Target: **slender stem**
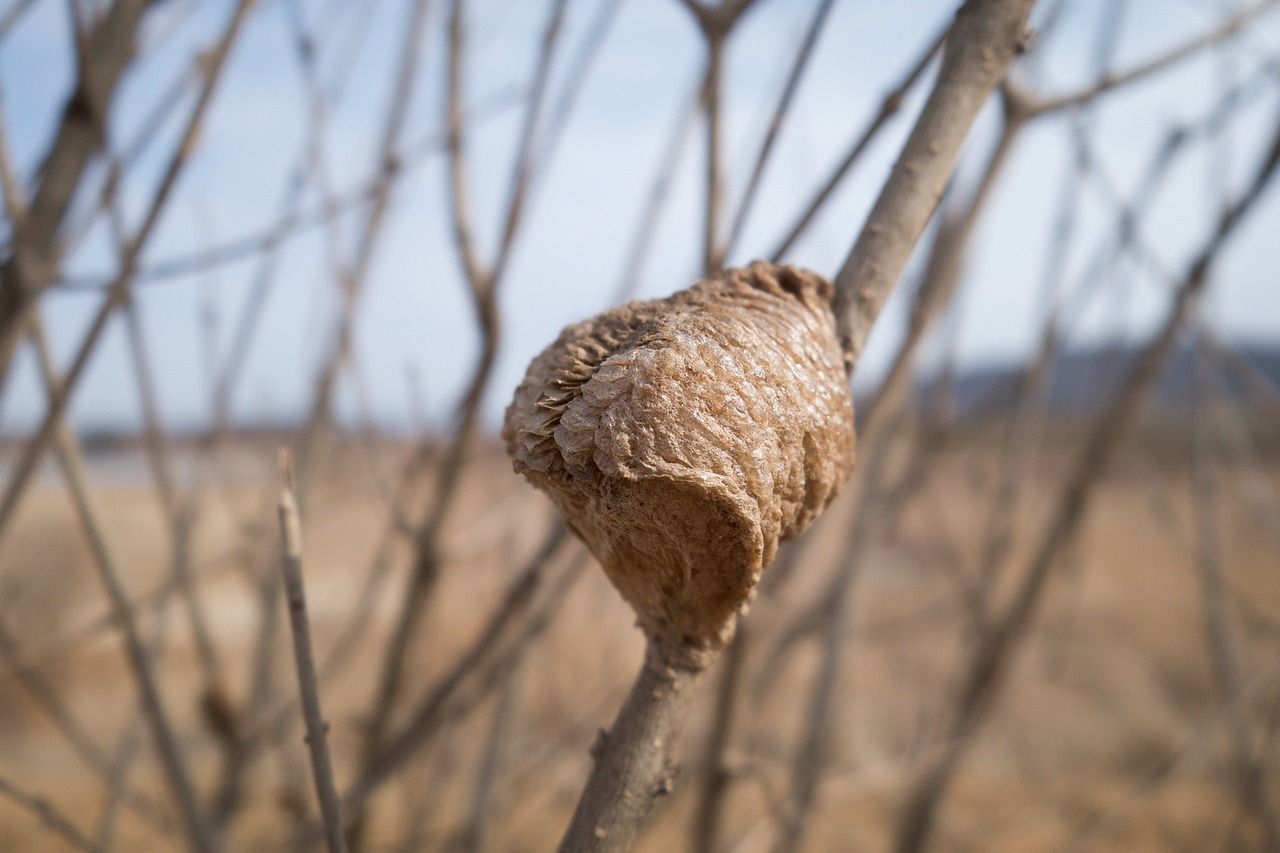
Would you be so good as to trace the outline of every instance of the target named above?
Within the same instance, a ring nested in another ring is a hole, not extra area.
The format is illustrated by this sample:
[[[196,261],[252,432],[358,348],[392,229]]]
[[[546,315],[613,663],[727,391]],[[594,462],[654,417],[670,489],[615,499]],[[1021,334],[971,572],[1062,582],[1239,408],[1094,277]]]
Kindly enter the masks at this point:
[[[361,749],[362,775],[368,775],[382,748],[394,705],[401,693],[409,649],[438,578],[441,561],[439,533],[452,505],[466,452],[470,445],[480,403],[496,353],[497,315],[492,277],[482,266],[474,244],[466,178],[463,117],[461,108],[463,87],[464,15],[462,0],[452,0],[449,18],[447,64],[446,119],[450,185],[451,218],[456,246],[482,330],[482,349],[460,408],[459,422],[446,459],[442,462],[433,503],[415,536],[415,550],[410,579],[382,661]],[[348,832],[354,849],[360,848],[365,826],[363,812],[355,811]]]
[[[945,29],[934,38],[895,88],[885,95],[876,114],[851,146],[843,160],[836,167],[770,256],[775,263],[780,262],[808,227],[879,132],[900,109],[907,92],[911,89],[929,66],[934,56],[942,47],[947,31]]]
[[[362,802],[404,762],[405,758],[438,730],[447,704],[458,692],[467,679],[492,667],[505,637],[518,618],[526,616],[533,603],[534,595],[542,585],[549,561],[568,537],[564,526],[557,524],[539,551],[508,589],[503,601],[491,616],[474,643],[461,655],[435,688],[420,702],[399,731],[388,737],[366,761],[360,778],[352,787],[346,798],[350,811],[359,812]],[[571,567],[565,574],[574,577],[581,566],[580,560],[576,567]]]
[[[799,48],[771,119],[727,237],[725,246],[721,252],[721,261],[729,255],[741,236],[774,145],[785,123],[799,85],[835,0],[818,0],[805,36]]]
[[[708,276],[719,267],[721,262],[718,249],[718,232],[722,203],[722,187],[720,157],[721,145],[721,105],[724,47],[727,33],[707,28],[704,33],[706,39],[707,61],[703,92],[703,104],[706,120],[706,197],[704,231],[703,274]]]
[[[963,679],[946,743],[923,768],[910,788],[900,817],[894,847],[897,853],[916,853],[926,848],[933,829],[937,809],[976,732],[986,718],[1004,678],[1010,660],[1029,623],[1048,580],[1064,549],[1074,538],[1096,487],[1171,351],[1190,308],[1206,286],[1210,266],[1267,187],[1280,164],[1280,128],[1277,128],[1269,151],[1246,192],[1231,206],[1183,277],[1163,325],[1144,350],[1114,400],[1091,434],[1041,534],[1008,608],[981,637]]]
[[[538,147],[536,143],[552,66],[568,0],[554,0],[547,24],[543,33],[542,42],[533,76],[528,106],[517,146],[517,154],[507,198],[507,208],[499,247],[489,276],[495,281],[500,280],[509,260],[523,212],[526,206],[525,200],[537,161]]]
[[[179,493],[175,471],[172,444],[161,420],[158,392],[150,361],[140,310],[135,300],[130,299],[126,306],[125,313],[132,363],[134,368],[143,414],[147,454],[169,527],[173,577],[185,603],[207,691],[213,690],[223,683],[222,669],[214,645],[205,608],[198,594],[190,571],[192,534],[196,519],[196,510],[192,499]]]
[[[102,848],[89,838],[60,810],[55,807],[48,799],[27,791],[5,777],[0,776],[0,794],[35,815],[43,825],[78,849],[95,853],[101,853]]]
[[[452,0],[449,16],[445,108],[450,208],[454,240],[481,333],[481,346],[459,407],[455,434],[440,465],[433,501],[415,535],[411,582],[396,620],[383,662],[361,752],[364,778],[386,762],[381,750],[393,705],[401,693],[406,657],[436,584],[442,563],[440,534],[453,507],[466,456],[475,437],[482,404],[496,361],[500,330],[497,290],[527,202],[529,182],[539,166],[534,157],[535,132],[544,106],[548,79],[557,44],[566,2],[559,0],[553,5],[544,31],[535,74],[536,84],[530,97],[509,192],[501,239],[493,266],[486,268],[475,246],[469,199],[465,117],[462,110],[464,58],[466,44],[463,0]],[[350,834],[358,838],[362,827],[358,817]]]
[[[725,47],[731,32],[754,0],[723,0],[716,6],[704,6],[695,0],[682,0],[683,4],[691,13],[702,34],[706,50],[706,64],[701,95],[703,110],[706,118],[705,203],[703,254],[703,275],[709,275],[722,265],[723,252],[718,239],[723,203],[721,149],[722,103]]]
[[[1092,101],[1101,95],[1142,80],[1200,52],[1204,48],[1221,44],[1262,13],[1276,7],[1278,0],[1263,0],[1248,8],[1243,9],[1228,18],[1216,28],[1202,33],[1123,72],[1116,74],[1107,73],[1097,83],[1075,92],[1055,97],[1036,103],[1033,109],[1035,116],[1062,111]]]
[[[298,467],[300,494],[303,501],[313,480],[319,451],[330,417],[333,397],[341,367],[351,351],[359,302],[383,229],[399,164],[396,152],[413,101],[429,4],[429,0],[415,0],[409,9],[399,65],[391,102],[382,131],[378,149],[378,170],[388,179],[378,183],[352,261],[344,266],[339,260],[334,265],[341,296],[341,309],[325,355],[320,374],[315,384],[307,425],[301,440]],[[315,110],[322,110],[323,100],[316,85]],[[322,160],[318,152],[311,158],[317,169]],[[336,218],[328,220],[332,232]]]
[[[843,552],[842,563],[821,599],[822,659],[811,689],[805,711],[805,726],[792,765],[789,808],[784,811],[780,836],[774,848],[777,853],[789,853],[800,849],[817,795],[821,773],[828,763],[826,755],[831,736],[838,686],[853,609],[852,589],[867,552],[871,531],[891,514],[885,482],[887,461],[891,455],[888,446],[901,431],[897,429],[911,398],[898,387],[896,394],[888,388],[878,399],[892,399],[898,417],[878,419],[876,423],[882,426],[862,442],[862,462],[857,475],[861,482],[860,497]]]
[[[57,133],[39,170],[43,177],[22,220],[14,223],[13,250],[0,269],[0,387],[5,386],[12,358],[37,297],[55,276],[51,265],[59,232],[91,156],[103,146],[107,116],[120,78],[133,57],[136,34],[149,3],[144,0],[117,0],[88,39],[80,57],[76,86],[66,104]]]
[[[650,248],[657,231],[658,225],[676,175],[681,157],[698,113],[699,95],[702,83],[695,85],[686,105],[682,107],[662,154],[622,267],[622,274],[612,299],[612,304],[622,304],[634,298],[639,288],[644,265],[650,254]]]
[[[533,609],[533,593],[538,587],[538,556],[509,590],[506,599],[467,652],[461,655],[451,670],[409,716],[402,728],[388,737],[380,753],[374,756],[342,798],[343,809],[352,815],[361,813],[369,797],[451,721],[465,717],[483,698],[499,686],[515,666],[534,646],[535,640],[544,633],[586,564],[585,552],[581,552],[542,595],[542,602]],[[306,827],[298,839],[300,846],[319,839],[322,834],[314,827]],[[516,616],[523,616],[522,625],[506,637]]]
[[[1033,0],[969,0],[958,12],[947,39],[937,81],[869,217],[836,280],[837,295],[834,308],[846,351],[855,363],[876,319],[919,237],[940,200],[961,146],[979,110],[1003,77],[1015,53],[1021,48]]]
[[[303,553],[301,523],[293,491],[292,474],[288,452],[282,450],[280,455],[281,487],[278,510],[281,534],[282,574],[288,605],[302,708],[316,792],[326,832],[326,838],[330,853],[343,853],[347,850],[333,770],[327,744],[328,725],[323,718],[320,703],[318,682],[311,640],[302,567]]]
[[[1242,660],[1231,616],[1229,587],[1223,563],[1222,523],[1215,472],[1215,433],[1212,416],[1214,400],[1203,392],[1208,384],[1206,356],[1197,351],[1193,369],[1196,394],[1192,415],[1192,488],[1197,534],[1196,561],[1200,577],[1205,630],[1219,703],[1223,707],[1231,742],[1236,783],[1242,806],[1256,818],[1262,829],[1263,849],[1271,853],[1280,852],[1280,824],[1268,797],[1265,767],[1255,755],[1254,739],[1250,731],[1249,708],[1242,703]]]
[[[518,714],[526,669],[523,665],[525,661],[523,657],[515,662],[497,700],[486,745],[482,756],[466,820],[458,834],[454,847],[466,851],[483,851],[492,849],[492,829],[503,815],[500,791],[502,774],[508,764],[519,719]]]
[[[113,615],[121,633],[127,659],[138,690],[140,704],[148,719],[164,771],[182,813],[193,849],[201,853],[214,853],[215,842],[199,805],[190,768],[180,746],[170,717],[164,706],[156,673],[143,640],[136,613],[131,607],[117,559],[107,540],[101,514],[91,494],[78,443],[62,420],[56,422],[56,446],[67,484],[93,554],[97,571],[113,610]],[[35,334],[42,375],[51,396],[59,391],[53,371],[50,353],[37,319]]]
[[[247,235],[192,252],[182,252],[139,267],[134,279],[140,284],[170,282],[195,273],[207,272],[281,248],[289,240],[342,214],[367,205],[386,185],[404,177],[410,169],[424,165],[432,157],[444,152],[447,134],[434,129],[405,147],[404,153],[397,155],[397,168],[390,174],[383,172],[353,189],[304,209],[296,201],[285,204],[273,223]],[[492,120],[506,111],[516,100],[514,92],[505,89],[469,108],[467,115],[478,125],[484,120]],[[50,287],[62,291],[102,290],[109,287],[114,277],[109,274],[92,273],[63,275]],[[305,163],[295,166],[290,182],[302,182],[306,172]]]
[[[119,270],[81,342],[70,368],[62,379],[58,393],[50,399],[45,416],[35,435],[24,448],[22,456],[14,467],[0,503],[0,534],[6,528],[31,480],[40,457],[54,436],[72,393],[116,308],[123,304],[132,285],[140,256],[158,223],[181,173],[188,162],[230,49],[254,0],[239,0],[221,38],[212,51],[200,96],[189,118],[180,142],[174,150],[156,190],[150,201],[144,221],[126,247]],[[3,354],[0,350],[0,374],[4,371]],[[8,333],[0,329],[0,335]]]
[[[743,619],[737,626],[734,637],[723,658],[720,684],[716,699],[712,728],[704,751],[702,790],[695,814],[689,849],[693,853],[713,853],[719,848],[725,807],[733,771],[727,764],[725,758],[733,731],[740,702],[741,683],[745,667],[750,634],[749,623]]]

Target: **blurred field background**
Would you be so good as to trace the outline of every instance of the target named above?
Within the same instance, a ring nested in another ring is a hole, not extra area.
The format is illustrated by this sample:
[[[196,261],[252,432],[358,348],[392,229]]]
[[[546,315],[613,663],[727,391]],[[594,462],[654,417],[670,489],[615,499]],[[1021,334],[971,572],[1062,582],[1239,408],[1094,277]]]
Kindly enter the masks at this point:
[[[928,91],[955,2],[726,1],[719,18],[691,1],[332,0],[11,0],[0,5],[0,170],[5,198],[0,315],[0,850],[303,850],[323,848],[280,574],[277,449],[292,448],[302,511],[306,589],[324,713],[353,850],[551,850],[573,811],[597,731],[609,725],[642,657],[633,615],[542,498],[512,473],[496,429],[526,362],[567,323],[629,298],[666,295],[718,267],[770,256],[835,276]],[[677,751],[682,771],[646,826],[640,850],[1280,851],[1280,302],[1274,248],[1280,197],[1270,182],[1280,156],[1280,12],[1274,3],[1040,0],[1026,50],[976,124],[947,193],[857,368],[860,464],[825,518],[780,554],[730,649],[705,681]]]

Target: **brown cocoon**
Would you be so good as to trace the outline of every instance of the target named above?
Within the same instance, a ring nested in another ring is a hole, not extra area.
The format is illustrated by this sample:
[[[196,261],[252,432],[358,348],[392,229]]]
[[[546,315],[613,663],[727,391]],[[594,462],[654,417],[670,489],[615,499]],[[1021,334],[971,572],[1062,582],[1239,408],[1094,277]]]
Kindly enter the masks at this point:
[[[548,494],[633,608],[662,663],[695,668],[730,639],[736,614],[745,609],[763,567],[771,562],[780,543],[798,534],[829,504],[853,468],[855,439],[852,402],[831,306],[832,284],[817,274],[758,261],[746,268],[725,270],[665,299],[633,302],[567,328],[532,363],[506,414],[503,435],[516,470]]]

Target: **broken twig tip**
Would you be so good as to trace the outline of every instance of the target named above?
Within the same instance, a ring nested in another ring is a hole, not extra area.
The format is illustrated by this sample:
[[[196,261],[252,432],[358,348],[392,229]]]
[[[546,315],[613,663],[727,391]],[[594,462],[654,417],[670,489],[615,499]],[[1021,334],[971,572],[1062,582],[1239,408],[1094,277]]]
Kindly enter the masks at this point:
[[[291,452],[289,448],[285,447],[281,447],[278,451],[278,465],[281,487],[286,491],[292,492],[294,487]]]

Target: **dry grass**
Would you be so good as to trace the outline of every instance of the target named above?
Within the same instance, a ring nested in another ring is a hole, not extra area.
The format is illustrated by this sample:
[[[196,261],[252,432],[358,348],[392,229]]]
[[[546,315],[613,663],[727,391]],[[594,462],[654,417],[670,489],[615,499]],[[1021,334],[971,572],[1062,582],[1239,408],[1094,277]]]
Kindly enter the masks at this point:
[[[1256,847],[1249,821],[1241,821],[1206,651],[1194,555],[1189,474],[1185,469],[1134,446],[1106,481],[1069,565],[1057,577],[1009,684],[943,809],[940,850],[1059,850],[1102,816],[1087,849],[1152,850]],[[830,764],[821,786],[808,849],[883,848],[914,761],[935,739],[968,646],[961,590],[978,549],[995,455],[978,440],[946,452],[895,528],[881,533],[859,578]],[[493,849],[538,850],[550,848],[566,822],[588,764],[586,747],[597,727],[606,724],[640,660],[642,640],[627,609],[597,570],[580,578],[556,621],[527,659],[498,795]],[[51,680],[74,716],[100,746],[113,751],[137,703],[114,634],[96,628],[105,612],[70,509],[60,492],[46,487],[31,496],[0,559],[6,623],[22,638],[25,659]],[[758,601],[751,616],[760,639],[749,675],[749,712],[729,758],[742,772],[733,789],[727,827],[743,850],[765,849],[802,718],[801,698],[818,664],[817,639],[803,639],[775,658],[766,655],[818,592],[839,555],[852,498],[842,498],[803,555],[800,569],[774,600]],[[490,447],[468,468],[454,525],[445,533],[449,564],[414,658],[414,695],[423,692],[471,641],[506,586],[508,569],[535,548],[549,509]],[[318,489],[306,519],[308,594],[321,659],[350,611],[386,513],[366,468],[352,462]],[[229,547],[245,520],[259,518],[263,548],[270,547],[272,457],[263,450],[260,487],[246,476],[209,501],[196,539],[201,586],[236,701],[245,683],[257,616],[244,559]],[[439,849],[464,817],[495,704],[491,699],[454,725],[377,797],[372,841],[392,841],[410,815],[419,814],[428,848]],[[0,767],[30,790],[42,792],[84,828],[98,820],[102,787],[8,672],[0,680]],[[1257,720],[1274,719],[1280,588],[1274,577],[1276,558],[1258,518],[1231,496],[1222,533],[1250,673],[1262,673],[1250,703]],[[250,806],[233,827],[234,850],[275,849],[286,842],[299,810],[311,809],[299,727],[281,758],[264,761],[248,779]],[[151,492],[103,473],[103,504],[134,595],[153,588],[164,575],[168,541]],[[163,692],[203,787],[211,784],[219,762],[215,739],[199,715],[200,687],[189,627],[175,607],[161,664]],[[322,686],[341,787],[349,778],[375,669],[367,664],[382,646],[395,603],[385,595],[374,625],[361,644],[358,663]],[[685,843],[694,790],[687,784],[657,810],[641,849],[680,849]],[[0,800],[0,850],[68,849],[11,803]],[[1019,530],[1043,514],[1063,465],[1050,450],[1020,511]],[[152,847],[163,836],[126,814],[119,848]],[[709,720],[709,694],[698,704],[684,737],[685,748],[702,740]],[[130,777],[164,803],[162,782],[149,756]],[[1143,781],[1172,759],[1177,768],[1144,792]],[[1280,460],[1270,459],[1263,474],[1280,487]],[[277,693],[292,697],[294,686],[281,668]]]

